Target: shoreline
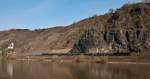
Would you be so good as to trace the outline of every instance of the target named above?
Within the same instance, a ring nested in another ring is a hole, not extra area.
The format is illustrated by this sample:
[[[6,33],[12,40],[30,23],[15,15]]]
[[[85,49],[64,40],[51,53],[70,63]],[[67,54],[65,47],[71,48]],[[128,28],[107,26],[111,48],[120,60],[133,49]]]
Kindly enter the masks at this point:
[[[135,64],[142,65],[150,65],[150,62],[145,63],[141,62],[108,62],[108,64],[130,64],[137,65]]]
[[[111,63],[116,64],[123,64],[121,63],[126,64],[150,64],[150,56],[87,56],[83,55],[71,56],[54,56],[56,55],[52,56],[48,56],[49,55],[45,56],[9,56],[5,59],[13,60],[22,61],[41,61],[54,62],[58,62],[62,63],[67,62],[73,63],[74,62],[81,62],[96,63],[108,63],[113,64]]]

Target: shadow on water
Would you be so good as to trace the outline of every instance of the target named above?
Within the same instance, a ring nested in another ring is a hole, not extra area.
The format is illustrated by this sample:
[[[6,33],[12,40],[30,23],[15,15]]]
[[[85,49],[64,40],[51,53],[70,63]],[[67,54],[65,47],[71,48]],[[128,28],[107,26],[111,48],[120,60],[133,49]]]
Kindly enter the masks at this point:
[[[150,74],[150,65],[143,65],[119,64],[103,64],[85,63],[54,63],[44,62],[20,61],[10,61],[3,59],[1,59],[0,62],[0,79],[149,79],[150,77],[149,72]]]

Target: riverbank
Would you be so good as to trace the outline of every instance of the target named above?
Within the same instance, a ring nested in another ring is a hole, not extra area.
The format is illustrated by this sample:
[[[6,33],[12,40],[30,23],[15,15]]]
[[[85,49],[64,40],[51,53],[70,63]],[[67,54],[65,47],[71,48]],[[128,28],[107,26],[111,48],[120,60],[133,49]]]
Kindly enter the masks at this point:
[[[119,64],[150,64],[150,56],[110,56],[109,59],[108,63]]]
[[[47,55],[31,56],[17,56],[15,55],[7,56],[7,59],[13,60],[17,60],[22,61],[22,60],[33,61],[40,61],[55,62],[83,62],[98,63],[149,63],[150,65],[150,56],[96,56],[92,55],[90,56],[86,55],[82,54],[84,55]]]

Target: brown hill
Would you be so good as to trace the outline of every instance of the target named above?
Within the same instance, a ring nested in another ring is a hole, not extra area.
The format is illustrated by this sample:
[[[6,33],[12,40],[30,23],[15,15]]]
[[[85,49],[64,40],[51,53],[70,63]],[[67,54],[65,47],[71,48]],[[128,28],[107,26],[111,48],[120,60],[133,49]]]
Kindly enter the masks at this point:
[[[15,51],[18,53],[41,52],[41,51],[55,53],[74,52],[84,53],[109,52],[128,52],[147,51],[150,47],[150,4],[139,3],[137,4],[131,4],[133,5],[127,4],[122,7],[122,8],[118,9],[114,12],[112,11],[104,15],[98,16],[94,16],[73,24],[69,26],[63,27],[57,27],[45,29],[41,29],[33,31],[32,31],[25,29],[17,29],[5,31],[1,31],[0,34],[0,47],[3,48],[7,48],[7,47],[10,42],[14,42],[15,44]]]

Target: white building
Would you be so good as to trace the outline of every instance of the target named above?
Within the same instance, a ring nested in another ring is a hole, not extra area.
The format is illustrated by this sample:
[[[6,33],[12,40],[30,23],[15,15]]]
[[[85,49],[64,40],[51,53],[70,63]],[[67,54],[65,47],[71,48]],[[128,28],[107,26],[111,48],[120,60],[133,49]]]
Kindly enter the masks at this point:
[[[8,49],[14,49],[14,43],[13,42],[9,44],[11,45],[8,46]]]

